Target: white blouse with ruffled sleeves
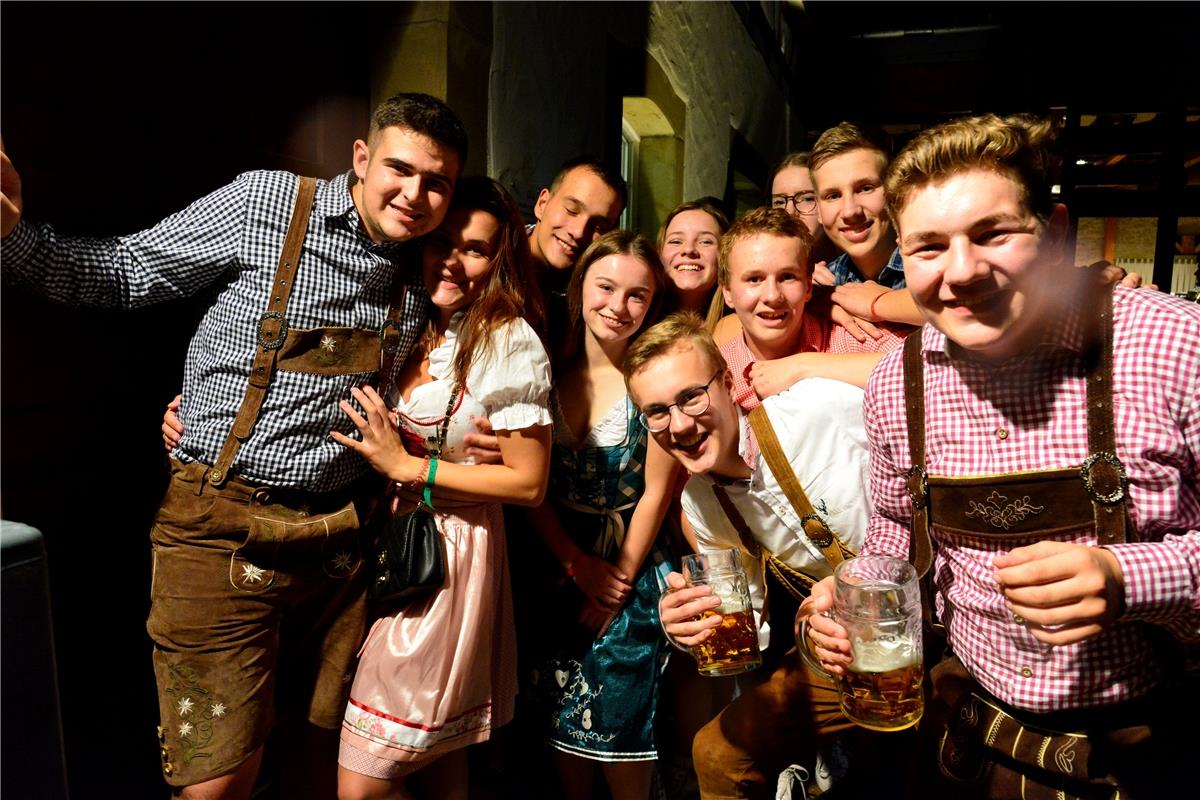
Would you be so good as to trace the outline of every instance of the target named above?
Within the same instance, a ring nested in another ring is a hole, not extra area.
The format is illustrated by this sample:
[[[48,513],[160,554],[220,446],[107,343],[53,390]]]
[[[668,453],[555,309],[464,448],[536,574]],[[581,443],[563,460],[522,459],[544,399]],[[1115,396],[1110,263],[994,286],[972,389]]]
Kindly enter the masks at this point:
[[[540,425],[550,425],[552,420],[549,404],[551,377],[549,358],[537,334],[523,319],[518,319],[492,332],[488,346],[476,353],[468,373],[465,390],[452,413],[442,458],[458,463],[474,463],[474,458],[463,453],[462,438],[475,427],[470,417],[486,417],[495,430],[518,430]],[[417,440],[436,437],[449,400],[453,381],[453,362],[457,349],[458,333],[464,314],[460,311],[452,317],[444,342],[429,354],[429,371],[435,380],[415,388],[406,403],[394,387],[388,399],[399,413],[402,434],[413,451],[420,452]]]

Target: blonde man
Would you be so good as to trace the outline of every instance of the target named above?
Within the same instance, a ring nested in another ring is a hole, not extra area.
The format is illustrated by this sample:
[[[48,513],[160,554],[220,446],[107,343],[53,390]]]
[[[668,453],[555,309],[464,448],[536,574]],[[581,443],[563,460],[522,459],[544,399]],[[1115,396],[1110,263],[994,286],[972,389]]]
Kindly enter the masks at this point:
[[[681,311],[649,329],[630,347],[622,369],[642,422],[660,445],[690,472],[681,503],[700,550],[742,547],[761,646],[780,652],[762,670],[739,681],[741,695],[695,735],[692,752],[701,794],[705,799],[774,797],[778,775],[797,760],[813,773],[818,752],[850,726],[840,713],[835,689],[828,677],[806,669],[792,644],[792,616],[780,602],[787,595],[782,587],[772,589],[770,611],[765,612],[766,578],[761,561],[748,548],[765,548],[793,569],[818,577],[831,574],[821,550],[809,537],[776,476],[753,445],[746,414],[733,399],[734,379],[698,315]],[[789,465],[828,527],[851,549],[857,549],[870,511],[866,501],[867,449],[861,415],[861,389],[844,382],[812,377],[762,403]],[[722,618],[699,616],[719,603],[706,588],[685,589],[681,575],[672,572],[659,607],[664,630],[682,647],[697,644],[710,636]],[[733,504],[755,542],[744,542],[722,503]]]
[[[890,217],[897,227],[908,287],[929,325],[880,363],[868,386],[864,409],[871,449],[873,515],[863,551],[909,557],[933,578],[933,601],[955,655],[932,667],[935,698],[920,729],[932,738],[921,765],[926,783],[948,774],[944,796],[1111,796],[1168,797],[1187,779],[1200,638],[1200,308],[1157,292],[1101,289],[1093,273],[1070,266],[1066,208],[1052,203],[1052,128],[1045,122],[988,116],[954,121],[920,134],[892,164],[886,182]],[[829,672],[840,673],[853,659],[844,629],[817,613],[831,607],[831,581],[821,581],[803,606],[814,651]]]

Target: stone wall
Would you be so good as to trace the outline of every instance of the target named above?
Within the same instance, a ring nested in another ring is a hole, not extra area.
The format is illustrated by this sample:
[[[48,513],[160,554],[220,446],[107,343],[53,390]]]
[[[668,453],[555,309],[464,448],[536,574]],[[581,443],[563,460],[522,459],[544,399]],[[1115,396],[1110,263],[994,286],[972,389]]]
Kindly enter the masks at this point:
[[[493,3],[493,38],[488,114],[488,172],[511,189],[528,214],[540,188],[547,186],[560,162],[586,152],[618,163],[622,96],[650,96],[674,125],[682,124],[683,165],[674,178],[676,201],[725,194],[733,130],[738,130],[765,163],[772,163],[788,149],[789,131],[801,132],[784,93],[772,77],[737,13],[729,3],[569,3]],[[673,206],[656,190],[655,207]],[[639,226],[648,229],[653,221],[640,213]]]

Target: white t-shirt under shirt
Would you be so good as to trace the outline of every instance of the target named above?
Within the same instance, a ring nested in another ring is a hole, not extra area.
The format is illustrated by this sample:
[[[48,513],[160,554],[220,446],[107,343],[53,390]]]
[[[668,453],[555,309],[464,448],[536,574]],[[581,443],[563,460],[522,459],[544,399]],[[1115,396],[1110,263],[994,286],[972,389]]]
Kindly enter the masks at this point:
[[[816,512],[841,541],[856,552],[862,547],[870,514],[868,448],[862,414],[863,390],[852,385],[824,378],[809,378],[762,402],[785,455]],[[745,520],[757,542],[790,566],[818,578],[833,574],[818,547],[805,536],[799,517],[760,453],[750,479],[724,486],[729,497]],[[713,493],[713,478],[708,475],[694,475],[686,482],[681,505],[694,529],[701,551],[741,546],[741,539]],[[762,619],[764,579],[761,563],[742,551],[762,648],[769,644],[770,624]],[[739,412],[741,424],[739,450],[744,456],[750,433],[747,414]],[[781,621],[783,631],[790,631],[790,621]]]

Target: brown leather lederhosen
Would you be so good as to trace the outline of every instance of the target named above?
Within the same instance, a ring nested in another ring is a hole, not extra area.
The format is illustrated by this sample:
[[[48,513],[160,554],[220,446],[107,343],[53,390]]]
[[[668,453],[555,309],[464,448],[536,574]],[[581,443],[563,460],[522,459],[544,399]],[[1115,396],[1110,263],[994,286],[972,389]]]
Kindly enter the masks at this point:
[[[315,196],[315,179],[302,177],[266,309],[257,322],[255,355],[243,403],[215,464],[173,462],[170,482],[150,532],[154,559],[147,631],[155,645],[152,655],[159,695],[160,719],[158,734],[164,779],[174,787],[195,784],[232,771],[263,744],[276,718],[302,716],[319,727],[334,729],[340,724],[364,624],[360,529],[369,503],[380,494],[378,482],[366,477],[339,491],[317,492],[262,485],[230,473],[239,447],[249,439],[276,369],[333,376],[376,372],[386,381],[393,370],[402,344],[398,319],[406,285],[398,269],[389,310],[379,331],[337,327],[299,329],[288,324],[286,312]]]
[[[1095,323],[1087,338],[1087,415],[1089,456],[1079,467],[955,478],[926,474],[923,364],[920,333],[907,337],[904,355],[907,422],[912,464],[906,484],[913,506],[909,557],[925,582],[927,615],[931,604],[932,526],[947,532],[982,537],[1017,547],[1063,532],[1093,527],[1101,545],[1122,543],[1136,538],[1127,507],[1127,477],[1116,453],[1112,399],[1112,290],[1098,292]],[[955,796],[970,796],[968,786],[986,787],[987,796],[1041,797],[1114,797],[1118,787],[1093,754],[1095,749],[1142,745],[1150,734],[1141,700],[1118,712],[1109,709],[1041,715],[1015,711],[983,690],[955,657],[949,656],[932,671],[933,695],[947,712],[945,728],[936,729],[938,766],[945,777],[956,783]]]

